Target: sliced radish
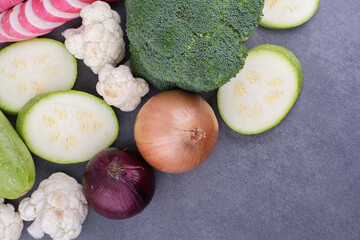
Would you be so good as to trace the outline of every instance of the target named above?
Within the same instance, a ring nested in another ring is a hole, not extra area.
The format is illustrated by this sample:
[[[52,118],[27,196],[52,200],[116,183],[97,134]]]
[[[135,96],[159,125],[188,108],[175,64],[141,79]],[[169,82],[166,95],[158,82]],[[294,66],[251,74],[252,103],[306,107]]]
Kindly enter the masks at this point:
[[[10,22],[13,28],[18,32],[23,35],[27,37],[34,37],[38,36],[38,34],[30,32],[23,28],[20,23],[19,20],[20,9],[21,7],[24,3],[22,3],[17,5],[13,8],[13,12],[10,16]]]
[[[112,108],[101,99],[84,92],[74,91],[63,91],[46,94],[35,98],[28,103],[19,113],[16,125],[18,131],[31,151],[44,159],[54,162],[63,164],[80,162],[88,160],[98,152],[108,147],[114,142],[118,135],[119,128],[117,118]]]
[[[265,0],[265,3],[263,11],[264,15],[260,24],[261,26],[271,28],[279,29],[283,29],[295,27],[300,25],[308,21],[315,13],[317,9],[319,4],[319,0],[289,0],[285,1],[271,0]]]
[[[54,29],[62,25],[66,22],[80,16],[79,12],[80,12],[82,8],[88,5],[88,3],[77,0],[28,0],[25,2],[17,5],[13,8],[1,14],[0,23],[0,42],[8,42],[25,40],[33,38],[50,32]],[[95,0],[88,0],[91,4]]]
[[[68,52],[63,43],[49,39],[42,38],[40,39],[34,39],[20,42],[7,46],[0,51],[0,108],[10,114],[15,114],[31,99],[37,95],[45,92],[63,90],[68,90],[72,88],[76,79],[77,73],[77,66],[76,59]]]
[[[16,32],[12,27],[10,23],[10,15],[13,11],[13,9],[10,9],[5,12],[4,12],[2,17],[1,18],[1,23],[0,21],[1,26],[4,31],[10,38],[20,40],[26,36],[24,36]]]
[[[73,13],[79,13],[83,7],[87,6],[89,4],[87,3],[81,2],[77,0],[50,0],[51,4],[57,9],[60,11],[64,12]]]
[[[263,132],[277,125],[286,115],[290,110],[298,98],[301,92],[303,78],[301,64],[294,54],[285,48],[274,45],[264,44],[250,50],[243,69],[228,83],[220,88],[218,92],[218,105],[221,116],[229,127],[238,132],[246,134],[254,134]]]
[[[24,0],[3,0],[1,1],[0,2],[0,12],[3,12],[9,9],[14,6],[15,6],[23,1]]]
[[[21,3],[6,12],[4,16],[1,20],[1,24],[5,32],[10,36],[15,37],[13,38],[24,40],[33,38],[37,36],[39,34],[35,34],[28,31],[23,28],[22,27],[19,22],[19,18],[20,8],[23,3]]]
[[[46,21],[53,22],[65,22],[76,18],[80,16],[80,14],[78,13],[73,13],[63,12],[57,9],[51,4],[50,0],[32,0],[32,7],[36,15],[40,18]]]
[[[28,31],[31,32],[35,33],[40,35],[45,34],[51,31],[55,28],[60,26],[66,22],[49,22],[42,19],[37,16],[34,12],[32,6],[32,0],[28,0],[20,7],[19,20],[19,21],[22,27]]]
[[[19,39],[14,38],[10,36],[6,33],[2,27],[1,21],[2,23],[2,18],[3,18],[6,12],[4,12],[0,14],[0,42],[2,43],[6,42],[10,42],[19,41]]]

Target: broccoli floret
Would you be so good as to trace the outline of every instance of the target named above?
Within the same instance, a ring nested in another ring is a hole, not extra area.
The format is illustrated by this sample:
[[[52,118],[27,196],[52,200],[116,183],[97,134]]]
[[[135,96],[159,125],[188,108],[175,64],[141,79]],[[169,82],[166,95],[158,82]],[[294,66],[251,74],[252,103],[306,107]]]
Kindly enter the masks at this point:
[[[127,16],[127,33],[130,41],[131,63],[134,74],[147,80],[159,89],[164,90],[175,88],[181,88],[193,92],[204,92],[218,88],[235,76],[243,66],[247,55],[247,50],[242,40],[253,34],[261,19],[264,0],[143,0],[126,0]]]

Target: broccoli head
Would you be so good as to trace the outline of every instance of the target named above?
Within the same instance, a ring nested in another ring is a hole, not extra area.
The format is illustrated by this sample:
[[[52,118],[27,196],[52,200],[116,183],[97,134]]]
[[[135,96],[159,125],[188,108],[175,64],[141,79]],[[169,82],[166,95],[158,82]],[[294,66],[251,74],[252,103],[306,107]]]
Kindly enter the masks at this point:
[[[204,92],[218,88],[230,80],[243,67],[247,54],[247,49],[242,41],[254,33],[261,19],[264,0],[142,0],[126,0],[127,18],[127,32],[130,42],[131,64],[134,74],[146,79],[152,84],[161,90],[180,88],[193,92]]]

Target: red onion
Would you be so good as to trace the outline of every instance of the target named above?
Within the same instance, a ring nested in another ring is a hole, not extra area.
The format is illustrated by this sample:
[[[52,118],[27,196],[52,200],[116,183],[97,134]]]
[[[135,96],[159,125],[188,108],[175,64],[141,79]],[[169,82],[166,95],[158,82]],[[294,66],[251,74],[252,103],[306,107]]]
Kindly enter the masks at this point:
[[[83,185],[84,193],[89,205],[99,214],[110,219],[124,219],[132,217],[142,211],[152,199],[155,189],[155,178],[153,170],[150,165],[146,163],[139,153],[122,150],[115,148],[110,148],[100,152],[89,161],[85,170],[82,181]]]

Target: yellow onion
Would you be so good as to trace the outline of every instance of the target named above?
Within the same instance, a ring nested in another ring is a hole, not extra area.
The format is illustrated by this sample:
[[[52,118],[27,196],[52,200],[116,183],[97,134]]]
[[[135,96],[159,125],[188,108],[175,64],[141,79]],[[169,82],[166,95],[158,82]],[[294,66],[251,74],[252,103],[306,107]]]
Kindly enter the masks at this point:
[[[136,142],[138,149],[145,160],[153,167],[161,171],[172,173],[179,173],[188,171],[196,167],[205,161],[211,154],[217,142],[219,129],[216,117],[212,108],[203,98],[198,95],[178,90],[174,90],[161,93],[151,98],[141,109],[136,119],[134,133]]]

